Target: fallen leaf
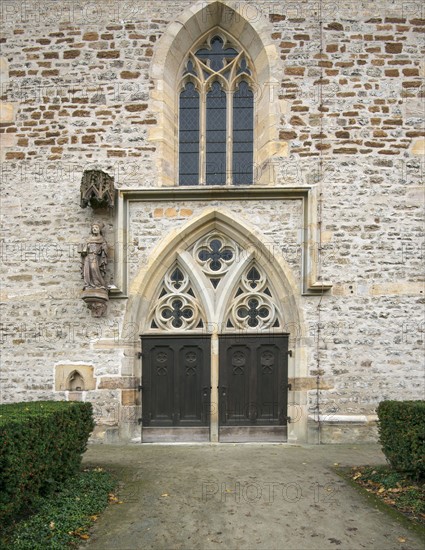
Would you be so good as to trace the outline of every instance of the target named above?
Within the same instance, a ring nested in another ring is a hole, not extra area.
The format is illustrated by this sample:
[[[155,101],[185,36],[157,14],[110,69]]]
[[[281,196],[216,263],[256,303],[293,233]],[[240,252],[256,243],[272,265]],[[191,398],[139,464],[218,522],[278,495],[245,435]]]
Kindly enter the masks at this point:
[[[49,525],[50,529],[54,529],[55,528],[55,524],[52,520]]]
[[[355,480],[362,476],[362,473],[361,472],[357,472],[353,477],[352,479]]]
[[[167,497],[170,495],[168,493],[165,493],[161,494],[161,497]]]
[[[385,489],[384,487],[380,487],[378,491],[378,493],[382,493],[386,490]]]
[[[79,535],[80,538],[84,540],[88,540],[90,537],[90,536],[86,534],[83,534]]]
[[[403,543],[407,542],[406,541],[406,539],[402,537],[398,537],[398,542]]]

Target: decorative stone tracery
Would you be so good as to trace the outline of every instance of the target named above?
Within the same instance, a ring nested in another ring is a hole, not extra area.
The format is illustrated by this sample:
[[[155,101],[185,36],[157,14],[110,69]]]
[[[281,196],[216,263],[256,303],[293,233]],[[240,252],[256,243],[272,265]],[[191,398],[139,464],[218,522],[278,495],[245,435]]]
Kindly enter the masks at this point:
[[[176,263],[165,275],[159,297],[151,314],[150,328],[168,331],[174,331],[179,330],[183,331],[202,328],[204,324],[202,309],[198,300],[192,288],[189,277],[185,270]]]
[[[193,248],[192,255],[195,260],[209,279],[215,289],[221,279],[229,270],[237,259],[240,254],[240,249],[235,242],[221,233],[212,232],[204,238],[198,240]]]
[[[244,273],[238,286],[227,315],[226,328],[231,329],[249,330],[252,329],[261,330],[278,327],[280,326],[276,308],[266,275],[260,269],[256,264],[252,264]]]
[[[211,322],[217,321],[222,331],[227,332],[238,330],[258,332],[272,330],[283,326],[282,315],[271,284],[265,272],[256,262],[254,252],[244,250],[231,238],[219,231],[214,230],[201,237],[184,251],[178,253],[179,258],[166,273],[157,294],[158,298],[149,315],[149,331],[186,331],[204,329]],[[195,290],[194,282],[201,292]],[[205,312],[209,311],[208,320]]]

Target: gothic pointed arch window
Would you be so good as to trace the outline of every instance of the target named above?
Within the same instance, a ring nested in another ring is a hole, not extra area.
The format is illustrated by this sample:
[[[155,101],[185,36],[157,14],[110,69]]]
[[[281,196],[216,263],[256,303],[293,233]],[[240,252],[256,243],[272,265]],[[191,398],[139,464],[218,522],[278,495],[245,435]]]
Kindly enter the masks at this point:
[[[254,175],[253,164],[254,138],[254,84],[253,65],[246,52],[225,32],[215,30],[190,50],[184,61],[179,88],[179,185],[248,185],[253,183]]]

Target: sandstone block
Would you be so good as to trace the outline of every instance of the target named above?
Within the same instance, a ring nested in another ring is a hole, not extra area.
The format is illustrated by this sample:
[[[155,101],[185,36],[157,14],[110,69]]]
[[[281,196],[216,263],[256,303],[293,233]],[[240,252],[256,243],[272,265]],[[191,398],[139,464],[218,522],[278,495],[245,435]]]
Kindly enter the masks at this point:
[[[138,403],[139,392],[136,390],[122,390],[121,395],[121,404],[124,406],[130,406],[137,405]]]
[[[401,53],[403,49],[403,44],[399,42],[387,42],[385,45],[385,49],[386,53]]]
[[[13,122],[15,117],[15,113],[14,112],[15,108],[15,104],[13,103],[0,102],[0,123],[4,123]]]
[[[136,378],[128,376],[129,377],[101,377],[99,381],[98,389],[111,389],[109,390],[118,389],[128,389],[135,388],[137,382]]]
[[[425,155],[425,138],[420,138],[422,139],[417,139],[413,141],[412,146],[412,154],[414,155],[418,155],[422,156]]]

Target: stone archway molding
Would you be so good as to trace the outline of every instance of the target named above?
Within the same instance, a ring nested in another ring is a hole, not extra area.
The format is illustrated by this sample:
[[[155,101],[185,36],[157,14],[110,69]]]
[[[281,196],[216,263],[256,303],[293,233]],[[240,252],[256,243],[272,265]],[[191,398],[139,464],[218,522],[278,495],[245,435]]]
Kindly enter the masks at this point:
[[[292,355],[289,359],[289,378],[295,380],[307,377],[307,368],[306,327],[300,305],[301,294],[300,289],[285,259],[275,250],[272,255],[264,244],[264,236],[248,222],[237,217],[225,207],[203,209],[199,215],[172,231],[159,242],[150,254],[150,259],[145,267],[140,270],[129,286],[129,298],[123,326],[138,326],[141,334],[148,331],[147,321],[152,301],[157,299],[157,289],[165,273],[173,264],[178,256],[206,234],[213,230],[222,232],[234,240],[241,248],[253,251],[257,260],[262,259],[268,261],[265,269],[277,294],[277,300],[282,303],[282,309],[285,313],[283,332],[289,332]],[[289,415],[294,421],[288,428],[288,441],[307,441],[307,390],[289,391]],[[209,331],[217,346],[218,340],[218,333],[214,326]],[[139,376],[140,363],[135,359],[134,366],[134,376]],[[134,338],[134,358],[139,350],[139,340]]]

